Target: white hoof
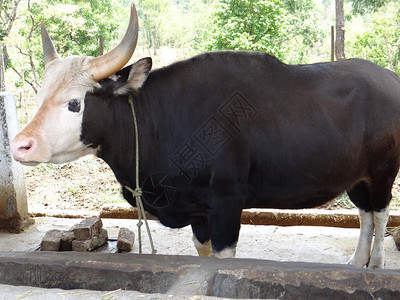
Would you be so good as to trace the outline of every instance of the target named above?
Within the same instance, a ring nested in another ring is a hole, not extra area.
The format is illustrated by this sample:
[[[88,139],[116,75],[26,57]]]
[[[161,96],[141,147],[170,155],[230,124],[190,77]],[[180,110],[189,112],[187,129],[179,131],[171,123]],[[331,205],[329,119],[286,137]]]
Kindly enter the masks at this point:
[[[349,261],[348,260],[347,264],[350,265],[354,266],[358,268],[363,268],[363,267],[368,265],[369,260],[369,256],[367,257],[357,257],[355,256],[357,255],[353,254]]]
[[[231,258],[235,257],[236,253],[236,247],[228,247],[230,248],[225,248],[225,249],[219,252],[214,252],[212,256],[223,259],[224,258]]]
[[[383,260],[377,259],[375,259],[375,260],[371,258],[371,260],[368,265],[368,269],[384,269],[384,265],[385,265]]]

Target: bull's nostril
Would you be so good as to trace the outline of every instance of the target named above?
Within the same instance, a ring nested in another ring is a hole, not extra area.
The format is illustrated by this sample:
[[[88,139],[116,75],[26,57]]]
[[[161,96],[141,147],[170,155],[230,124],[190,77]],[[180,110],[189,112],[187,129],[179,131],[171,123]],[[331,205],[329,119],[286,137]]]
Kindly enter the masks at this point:
[[[29,154],[35,147],[35,140],[31,138],[27,138],[23,136],[18,136],[12,141],[11,146],[11,151],[14,158],[17,161],[23,162],[27,160],[27,156],[29,156]]]
[[[27,145],[20,146],[18,150],[23,151],[28,151],[32,148],[33,142],[31,141],[29,141]]]

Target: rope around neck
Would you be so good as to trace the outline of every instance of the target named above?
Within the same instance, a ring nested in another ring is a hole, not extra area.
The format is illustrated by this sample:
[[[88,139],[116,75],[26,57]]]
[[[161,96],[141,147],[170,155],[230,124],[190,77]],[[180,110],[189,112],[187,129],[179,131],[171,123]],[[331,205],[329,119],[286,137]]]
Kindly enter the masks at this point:
[[[139,253],[142,254],[141,226],[143,225],[142,218],[143,218],[148,234],[152,252],[152,254],[156,254],[157,250],[154,247],[153,241],[147,219],[141,198],[142,194],[142,191],[139,185],[139,150],[138,133],[138,129],[136,116],[132,96],[129,97],[129,102],[131,109],[134,121],[135,139],[136,166],[136,184],[135,191],[128,186],[124,186],[127,190],[131,192],[133,197],[135,197],[138,214],[138,231],[139,249]]]

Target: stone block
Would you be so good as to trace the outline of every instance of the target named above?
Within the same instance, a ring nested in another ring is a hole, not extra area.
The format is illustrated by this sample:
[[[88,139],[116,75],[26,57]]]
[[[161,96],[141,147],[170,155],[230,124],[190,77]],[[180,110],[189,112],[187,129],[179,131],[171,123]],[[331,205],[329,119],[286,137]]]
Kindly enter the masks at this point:
[[[99,247],[107,242],[108,238],[108,234],[107,230],[103,229],[102,229],[98,235],[93,236],[90,238],[86,240],[80,240],[76,239],[72,241],[72,249],[73,251],[84,252],[88,252],[93,250]]]
[[[94,239],[95,248],[97,248],[105,244],[108,240],[108,233],[106,229],[102,229],[98,236],[95,236]]]
[[[62,234],[63,236],[63,231],[55,229],[48,231],[43,238],[41,244],[41,251],[59,251],[61,242]]]
[[[400,227],[397,227],[397,228],[393,230],[392,235],[394,239],[397,250],[399,250],[400,252]]]
[[[122,227],[119,232],[118,237],[117,246],[119,250],[130,252],[132,248],[134,243],[135,236],[134,232],[128,229],[129,228]]]
[[[92,217],[94,218],[89,218],[84,220],[78,224],[74,225],[71,229],[72,230],[74,234],[76,239],[84,241],[85,240],[92,238],[92,237],[97,235],[101,232],[103,225],[101,219],[97,217]]]
[[[93,248],[93,240],[91,239],[87,239],[89,240],[73,240],[72,243],[72,249],[73,251],[84,252],[88,252],[92,250]]]
[[[66,231],[64,232],[63,233],[61,239],[60,251],[72,251],[72,243],[74,239],[75,241],[75,236],[73,232],[71,231]]]

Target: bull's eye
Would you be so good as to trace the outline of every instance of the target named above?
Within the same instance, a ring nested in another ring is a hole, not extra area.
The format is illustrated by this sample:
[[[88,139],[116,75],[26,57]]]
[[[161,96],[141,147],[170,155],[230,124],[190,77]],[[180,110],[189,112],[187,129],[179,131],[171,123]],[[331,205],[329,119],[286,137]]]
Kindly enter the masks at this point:
[[[74,112],[76,113],[80,111],[80,100],[76,99],[72,99],[74,100],[69,101],[68,105],[68,109],[69,111]]]

